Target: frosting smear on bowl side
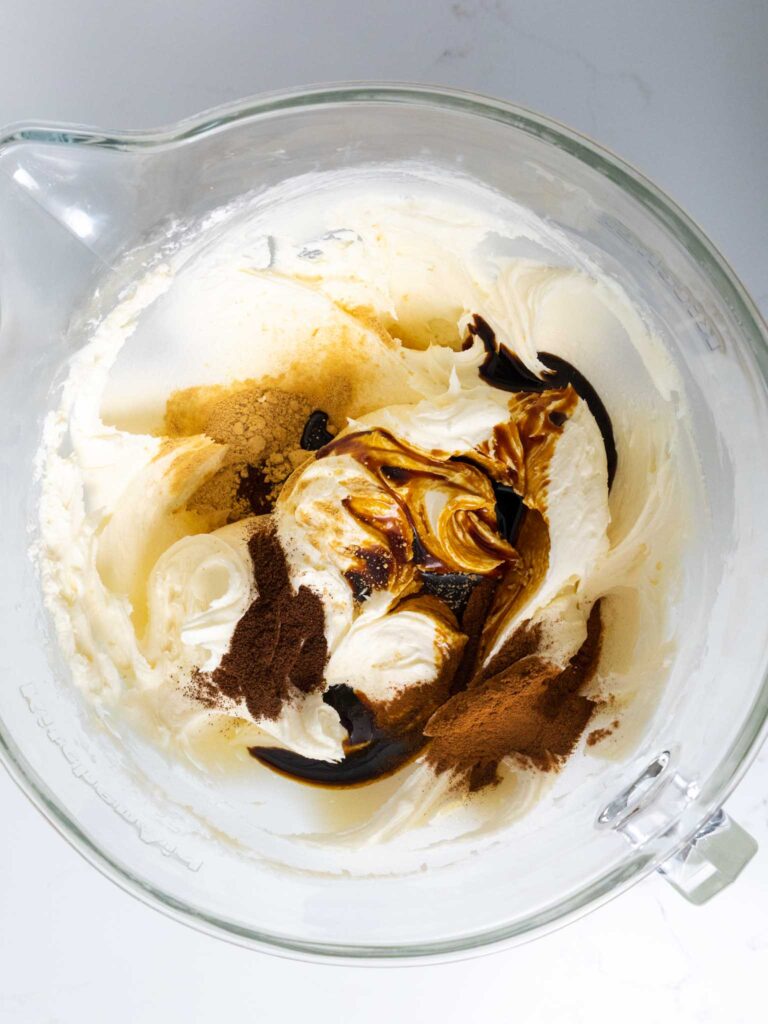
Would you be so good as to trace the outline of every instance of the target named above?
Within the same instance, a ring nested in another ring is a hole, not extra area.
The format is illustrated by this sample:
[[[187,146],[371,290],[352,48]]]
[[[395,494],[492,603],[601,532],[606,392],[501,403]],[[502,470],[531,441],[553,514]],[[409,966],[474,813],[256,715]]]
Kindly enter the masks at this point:
[[[258,780],[272,772],[316,787],[317,797],[366,783],[372,792],[366,819],[344,837],[383,841],[515,780],[508,807],[519,803],[520,781],[548,778],[572,755],[620,750],[643,725],[675,644],[665,623],[687,520],[679,482],[680,384],[660,342],[618,286],[527,211],[463,181],[386,169],[296,180],[225,215],[147,273],[99,324],[72,361],[59,406],[47,421],[44,441],[39,562],[46,599],[75,681],[114,720],[120,710],[157,743],[207,772],[232,753]],[[563,257],[551,263],[522,254],[531,239]]]

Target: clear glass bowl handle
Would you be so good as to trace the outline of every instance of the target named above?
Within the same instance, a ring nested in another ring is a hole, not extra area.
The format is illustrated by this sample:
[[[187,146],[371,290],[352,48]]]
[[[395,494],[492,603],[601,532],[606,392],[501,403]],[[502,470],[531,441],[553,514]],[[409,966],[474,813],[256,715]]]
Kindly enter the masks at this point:
[[[683,844],[673,855],[659,865],[657,870],[677,891],[693,904],[703,904],[735,880],[757,851],[758,842],[719,807]],[[634,781],[603,809],[598,819],[598,827],[615,829],[634,849],[647,848],[657,839],[673,832],[683,810],[697,795],[698,787],[675,772],[669,772],[670,754],[666,750],[656,757]]]
[[[658,871],[674,888],[693,904],[703,904],[735,880],[757,851],[758,845],[754,838],[720,808],[705,822],[683,848],[659,866]]]

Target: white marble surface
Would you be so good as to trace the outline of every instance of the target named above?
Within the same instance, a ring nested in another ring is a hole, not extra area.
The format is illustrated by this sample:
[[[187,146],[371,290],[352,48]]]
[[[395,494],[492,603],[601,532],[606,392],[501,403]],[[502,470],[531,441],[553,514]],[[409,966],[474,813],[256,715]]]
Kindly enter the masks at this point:
[[[108,6],[94,0],[4,0],[0,7],[0,121],[61,119],[119,127],[150,126],[262,89],[319,81],[369,78],[434,82],[498,94],[559,118],[616,150],[654,178],[691,212],[726,255],[764,309],[768,312],[768,63],[768,4],[763,0],[598,0],[525,3],[508,0],[389,0],[388,4],[338,0],[137,0]],[[689,906],[657,876],[649,879],[595,914],[545,939],[505,953],[441,967],[377,970],[306,965],[257,955],[192,932],[133,901],[91,869],[57,836],[3,774],[0,780],[0,1020],[5,1024],[152,1024],[156,1021],[213,1022],[231,1019],[330,1022],[349,1015],[370,1021],[518,1022],[522,1024],[600,1024],[604,1021],[748,1022],[765,1020],[764,983],[768,961],[768,755],[765,751],[728,803],[728,810],[761,841],[761,850],[736,884],[702,909]]]

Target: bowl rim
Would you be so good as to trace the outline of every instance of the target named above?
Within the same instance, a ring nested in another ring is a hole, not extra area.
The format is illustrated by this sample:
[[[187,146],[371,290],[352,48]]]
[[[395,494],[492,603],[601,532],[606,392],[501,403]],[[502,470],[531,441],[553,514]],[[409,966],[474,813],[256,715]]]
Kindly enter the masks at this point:
[[[301,87],[260,94],[218,106],[166,126],[148,130],[106,130],[73,124],[19,122],[0,129],[0,152],[11,145],[29,143],[125,151],[148,150],[190,141],[242,121],[317,107],[366,104],[418,105],[494,120],[562,149],[630,194],[692,257],[733,313],[765,381],[768,385],[768,329],[751,297],[720,252],[685,211],[641,172],[603,146],[554,119],[507,101],[463,90],[396,82],[354,82]],[[699,826],[715,812],[747,771],[768,731],[768,676],[763,683],[737,734],[691,806],[697,812],[682,835],[648,853],[637,852],[619,868],[600,875],[565,899],[511,924],[449,940],[406,944],[358,945],[303,940],[252,929],[185,904],[132,872],[131,868],[105,852],[64,810],[0,723],[0,758],[10,775],[35,806],[80,855],[129,894],[181,923],[234,943],[289,958],[350,964],[443,962],[491,952],[548,933],[601,906],[635,884],[686,845]]]

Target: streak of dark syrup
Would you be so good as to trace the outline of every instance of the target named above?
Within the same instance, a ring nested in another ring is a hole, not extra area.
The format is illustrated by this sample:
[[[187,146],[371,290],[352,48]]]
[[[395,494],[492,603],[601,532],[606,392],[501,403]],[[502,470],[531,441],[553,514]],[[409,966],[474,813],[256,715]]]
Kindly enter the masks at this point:
[[[249,465],[247,469],[246,476],[241,479],[238,486],[238,497],[243,498],[248,502],[252,511],[256,515],[263,515],[271,512],[274,505],[271,493],[274,489],[274,484],[268,482],[261,468],[257,466]]]
[[[499,534],[513,545],[515,545],[525,512],[525,508],[522,497],[514,491],[511,486],[491,481],[496,500],[495,509]]]
[[[491,478],[484,467],[476,462],[471,455],[452,456],[451,461],[467,463],[474,466],[486,475],[494,492],[495,500],[495,510],[499,535],[514,546],[525,514],[525,507],[522,496],[517,493],[511,486],[501,483]]]
[[[547,377],[547,386],[562,387],[570,384],[581,398],[586,402],[600,430],[605,447],[609,488],[611,487],[617,468],[617,454],[613,429],[610,417],[599,395],[590,382],[571,364],[562,358],[550,353],[543,352],[538,354],[540,360],[553,375]]]
[[[337,763],[309,758],[280,748],[251,747],[248,752],[258,760],[273,769],[305,782],[328,787],[349,787],[375,781],[397,770],[415,754],[425,741],[420,732],[396,736],[387,733],[377,727],[372,709],[347,685],[332,686],[323,696],[323,701],[337,711],[342,725],[350,736],[344,744],[345,758]]]
[[[309,416],[305,424],[300,441],[300,448],[309,451],[316,451],[333,440],[333,436],[327,429],[329,415],[321,410],[314,410]]]
[[[486,349],[486,357],[479,370],[480,376],[492,386],[511,392],[528,391],[538,392],[553,388],[562,388],[570,384],[576,392],[587,404],[602,434],[606,455],[609,489],[613,482],[617,466],[617,456],[614,433],[610,417],[598,393],[584,375],[564,359],[551,353],[539,352],[538,358],[548,371],[546,378],[540,378],[531,373],[521,360],[497,341],[494,331],[482,317],[476,314],[468,327],[470,344],[472,338],[479,337]]]

